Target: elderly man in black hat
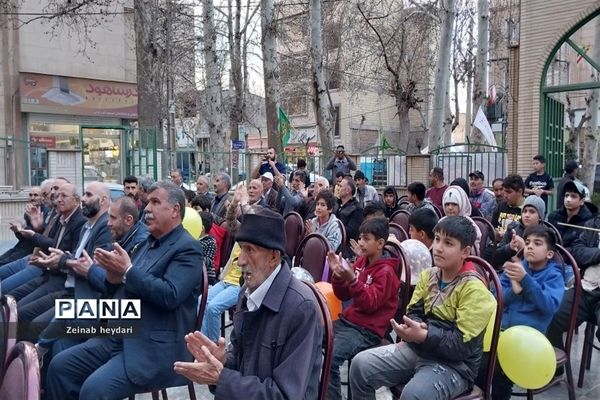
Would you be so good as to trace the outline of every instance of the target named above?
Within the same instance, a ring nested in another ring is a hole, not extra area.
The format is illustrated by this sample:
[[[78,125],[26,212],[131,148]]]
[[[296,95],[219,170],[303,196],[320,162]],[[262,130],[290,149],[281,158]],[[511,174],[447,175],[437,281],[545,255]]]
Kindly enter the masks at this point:
[[[175,362],[175,371],[200,384],[216,385],[215,399],[255,399],[280,398],[317,399],[318,390],[323,332],[320,314],[315,298],[309,288],[292,276],[289,266],[282,259],[286,243],[283,217],[267,208],[257,209],[254,214],[245,214],[236,238],[241,250],[238,259],[244,282],[234,315],[230,349],[226,351],[224,338],[220,338],[215,344],[199,332],[190,333],[184,337],[196,362]]]

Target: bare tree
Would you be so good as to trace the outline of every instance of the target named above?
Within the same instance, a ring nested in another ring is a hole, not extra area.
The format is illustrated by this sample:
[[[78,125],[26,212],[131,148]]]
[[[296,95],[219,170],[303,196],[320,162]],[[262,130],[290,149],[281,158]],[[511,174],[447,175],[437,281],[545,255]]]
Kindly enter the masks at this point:
[[[489,0],[478,0],[478,22],[477,51],[476,64],[473,93],[473,113],[475,116],[480,107],[485,107],[487,95],[487,76],[488,70],[487,65],[487,61],[489,49]],[[477,143],[481,143],[483,139],[481,132],[474,126],[471,133],[471,141]]]
[[[454,89],[454,118],[452,122],[451,130],[454,131],[459,124],[459,117],[461,110],[461,103],[459,99],[459,94],[460,86],[469,86],[471,82],[474,70],[474,57],[473,53],[474,43],[473,39],[474,11],[470,6],[470,0],[464,0],[457,9],[457,14],[453,37],[452,54],[452,66],[451,73]],[[467,128],[470,128],[470,90],[467,89],[467,94],[465,108],[465,113],[469,116],[466,118],[465,131],[467,135]]]
[[[429,143],[429,149],[432,150],[440,147],[444,145],[443,127],[445,111],[445,105],[448,95],[448,88],[450,71],[449,67],[453,28],[455,17],[455,0],[441,0],[441,6],[442,20],[440,29],[440,33],[434,86],[433,107],[431,117]]]
[[[588,122],[588,128],[586,133],[583,152],[582,169],[582,180],[587,187],[593,190],[594,186],[595,172],[598,155],[598,141],[600,134],[599,126],[600,118],[599,114],[600,98],[600,90],[596,89],[590,91],[586,100],[587,112],[591,117]],[[600,18],[595,18],[595,43],[600,43]],[[592,59],[596,60],[600,60],[600,46],[593,46]],[[592,80],[600,80],[600,75],[597,71],[593,70],[592,75]]]
[[[158,39],[161,34],[159,21],[165,19],[159,18],[160,10],[155,6],[156,0],[134,0],[134,19],[136,46],[136,54],[137,62],[136,75],[138,90],[138,126],[160,128],[162,120],[166,114],[164,108],[166,98],[164,94],[166,82],[162,79],[166,65],[165,47],[160,45],[162,39]]]
[[[568,135],[565,145],[565,159],[570,159],[581,160],[582,149],[580,143],[582,135],[585,130],[584,125],[591,119],[591,115],[589,113],[589,107],[586,108],[586,113],[582,115],[578,123],[576,123],[576,110],[572,107],[572,103],[569,95],[566,96],[566,106],[565,112],[567,113],[568,123],[566,127]],[[589,102],[589,98],[586,98],[586,104]]]
[[[215,154],[211,159],[211,171],[220,171],[224,170],[224,155],[223,153],[225,144],[224,113],[222,97],[221,72],[219,65],[217,51],[217,32],[215,26],[213,0],[202,0],[203,55],[204,59],[205,87],[203,92],[206,109],[203,115],[208,125],[211,147],[215,150]]]
[[[418,110],[424,99],[419,96],[418,85],[426,81],[429,68],[429,59],[423,51],[423,45],[432,33],[431,18],[428,11],[412,8],[405,8],[396,1],[389,4],[377,4],[368,10],[365,5],[357,4],[360,15],[375,38],[364,37],[363,41],[372,43],[374,39],[379,46],[378,52],[358,53],[355,62],[374,74],[385,74],[388,85],[383,88],[395,99],[400,131],[399,137],[391,138],[391,143],[407,153],[415,153],[423,144],[423,138],[412,137],[409,111],[413,109]]]
[[[279,62],[277,50],[277,26],[276,9],[273,0],[261,0],[261,23],[262,31],[261,38],[263,61],[265,96],[265,105],[267,120],[268,142],[269,147],[274,147],[277,153],[283,152],[282,143],[282,139],[278,129],[278,107],[280,103],[279,74]]]
[[[328,93],[328,89],[325,79],[325,75],[323,53],[323,43],[322,34],[323,30],[322,15],[322,0],[310,0],[309,16],[310,18],[310,45],[311,63],[313,86],[314,91],[313,102],[319,133],[320,142],[323,150],[325,159],[329,159],[332,151],[332,115],[331,111],[332,105]]]

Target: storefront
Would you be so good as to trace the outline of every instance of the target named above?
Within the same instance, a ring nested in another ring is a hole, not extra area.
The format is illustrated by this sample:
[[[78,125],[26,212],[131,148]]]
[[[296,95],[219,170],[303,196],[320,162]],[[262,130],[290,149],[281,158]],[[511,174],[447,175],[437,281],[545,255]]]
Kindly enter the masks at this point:
[[[21,109],[25,131],[30,143],[30,158],[29,163],[31,184],[35,185],[49,177],[62,176],[80,185],[93,181],[121,182],[124,174],[124,154],[122,150],[125,145],[124,128],[129,127],[131,121],[137,119],[137,92],[136,85],[131,83],[114,82],[26,73],[20,75]]]

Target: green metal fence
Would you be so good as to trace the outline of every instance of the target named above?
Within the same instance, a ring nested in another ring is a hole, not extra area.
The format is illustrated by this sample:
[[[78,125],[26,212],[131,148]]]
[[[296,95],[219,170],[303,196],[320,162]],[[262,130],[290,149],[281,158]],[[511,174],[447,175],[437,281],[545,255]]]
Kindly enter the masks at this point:
[[[243,180],[249,180],[253,169],[262,163],[265,152],[247,151],[213,152],[200,152],[193,149],[179,149],[176,154],[177,168],[181,169],[185,183],[194,183],[198,176],[208,174],[213,175],[218,172],[224,171],[231,175],[233,184]],[[393,150],[382,151],[376,148],[372,148],[362,153],[348,156],[356,163],[357,168],[363,171],[371,184],[377,187],[383,187],[388,185],[397,186],[406,186],[406,158],[403,153]],[[298,160],[303,158],[307,164],[307,169],[312,175],[310,180],[314,182],[315,176],[324,176],[328,179],[332,180],[331,171],[325,168],[330,160],[314,151],[300,150],[278,156],[278,160],[285,165],[288,173],[296,169]]]
[[[30,144],[28,141],[7,137],[0,137],[0,159],[4,161],[0,163],[0,185],[5,189],[12,188],[10,189],[18,190],[30,184],[30,180],[33,181],[36,179],[37,168],[29,168],[29,157],[31,148],[38,149],[35,145]],[[33,155],[37,154],[35,150]],[[31,176],[28,175],[31,171]]]

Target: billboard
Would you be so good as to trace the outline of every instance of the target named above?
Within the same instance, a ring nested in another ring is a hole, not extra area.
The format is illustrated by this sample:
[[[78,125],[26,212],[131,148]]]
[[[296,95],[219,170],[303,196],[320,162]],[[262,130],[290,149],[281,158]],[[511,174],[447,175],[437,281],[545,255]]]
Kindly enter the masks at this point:
[[[131,119],[137,119],[137,108],[138,96],[136,84],[130,83],[106,81],[28,73],[21,73],[20,78],[21,112],[28,112],[90,116],[101,116]]]

